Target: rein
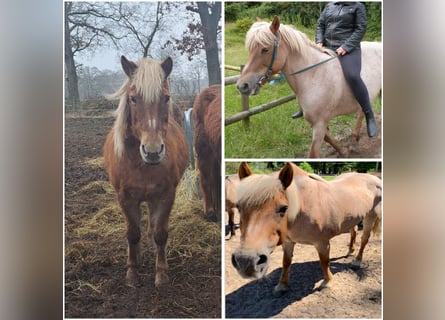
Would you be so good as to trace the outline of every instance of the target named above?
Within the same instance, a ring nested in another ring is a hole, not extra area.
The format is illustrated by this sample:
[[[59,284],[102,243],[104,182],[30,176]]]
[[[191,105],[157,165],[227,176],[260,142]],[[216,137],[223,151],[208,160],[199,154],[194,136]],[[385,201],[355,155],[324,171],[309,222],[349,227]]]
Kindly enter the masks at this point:
[[[278,31],[275,35],[274,48],[271,61],[269,65],[268,69],[264,75],[260,78],[257,84],[261,86],[261,85],[265,84],[265,82],[269,80],[272,73],[272,66],[276,59],[279,44]],[[336,54],[336,55],[315,64],[296,71],[292,73],[285,75],[286,77],[296,75],[304,72],[319,66],[330,61],[339,57],[340,56]]]

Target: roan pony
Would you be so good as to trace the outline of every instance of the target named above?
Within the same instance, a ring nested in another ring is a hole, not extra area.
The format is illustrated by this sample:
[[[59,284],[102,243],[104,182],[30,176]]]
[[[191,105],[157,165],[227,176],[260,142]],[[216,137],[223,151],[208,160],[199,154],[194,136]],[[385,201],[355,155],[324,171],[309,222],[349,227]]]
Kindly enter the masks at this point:
[[[221,206],[221,110],[221,85],[213,85],[203,90],[196,98],[193,107],[194,133],[194,143],[197,160],[197,164],[200,174],[200,181],[201,189],[204,195],[204,211],[206,219],[210,221],[217,221],[220,216]]]
[[[356,232],[354,227],[363,220],[363,230],[360,249],[353,263],[356,268],[360,267],[364,249],[368,241],[371,230],[379,233],[381,222],[381,205],[382,189],[381,180],[376,176],[360,173],[345,173],[328,182],[317,175],[307,173],[292,163],[288,163],[277,173],[270,175],[253,174],[247,163],[241,163],[239,168],[240,184],[237,191],[238,208],[240,213],[241,245],[232,255],[232,263],[242,277],[262,278],[266,273],[269,265],[270,255],[276,246],[283,245],[283,267],[280,281],[273,291],[278,295],[288,290],[289,274],[295,243],[312,244],[317,249],[324,275],[324,279],[320,287],[326,287],[333,277],[329,267],[330,263],[329,252],[331,238],[345,232],[351,232],[351,239],[348,255],[353,252]]]
[[[111,183],[116,191],[118,200],[126,220],[128,245],[127,276],[128,284],[136,284],[138,277],[137,269],[140,257],[139,243],[141,236],[140,226],[141,214],[140,204],[146,201],[149,210],[148,237],[156,246],[156,267],[155,286],[160,286],[168,280],[165,248],[168,235],[168,222],[171,209],[175,198],[176,188],[188,164],[188,147],[182,130],[170,115],[171,104],[168,77],[171,72],[173,63],[170,57],[161,62],[144,57],[137,64],[121,56],[121,65],[128,78],[118,91],[108,97],[111,99],[119,99],[119,105],[116,111],[116,119],[113,127],[107,136],[104,148],[104,164]]]
[[[271,75],[282,71],[289,85],[295,93],[306,120],[311,124],[313,132],[311,145],[309,153],[309,158],[318,158],[323,140],[332,145],[342,157],[347,154],[336,140],[328,134],[328,124],[331,119],[338,116],[359,112],[355,127],[352,134],[352,143],[358,142],[360,129],[364,115],[358,103],[354,97],[345,79],[338,59],[334,59],[304,72],[297,74],[292,74],[298,71],[321,62],[330,58],[329,54],[309,40],[306,35],[290,26],[280,24],[279,18],[275,16],[272,23],[258,21],[253,24],[246,35],[246,46],[249,52],[249,59],[237,83],[237,87],[243,95],[253,95],[258,94],[261,86],[268,80]],[[367,87],[371,101],[375,99],[381,90],[381,62],[382,48],[381,43],[373,42],[362,42],[362,77]]]

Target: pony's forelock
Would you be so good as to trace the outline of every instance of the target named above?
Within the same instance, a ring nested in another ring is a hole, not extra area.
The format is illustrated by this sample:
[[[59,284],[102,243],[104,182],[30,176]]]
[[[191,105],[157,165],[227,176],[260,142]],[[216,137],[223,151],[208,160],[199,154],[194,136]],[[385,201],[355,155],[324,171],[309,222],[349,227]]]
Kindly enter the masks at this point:
[[[265,175],[260,175],[254,174],[243,179],[242,179],[237,189],[237,194],[238,204],[243,207],[255,208],[255,209],[259,208],[272,198],[278,193],[284,191],[288,200],[287,218],[289,223],[293,223],[297,216],[300,210],[300,201],[297,187],[295,183],[291,183],[285,191],[282,184],[277,176]]]
[[[139,61],[137,70],[133,77],[132,81],[137,91],[143,98],[146,103],[150,103],[158,101],[160,99],[162,90],[162,86],[165,79],[165,74],[160,62],[147,58],[145,58]]]
[[[261,175],[253,174],[241,180],[241,182],[237,190],[237,197],[239,205],[244,207],[255,208],[261,207],[263,205],[269,200],[273,198],[276,194],[283,191],[283,187],[280,181],[275,177],[270,176],[266,175]]]

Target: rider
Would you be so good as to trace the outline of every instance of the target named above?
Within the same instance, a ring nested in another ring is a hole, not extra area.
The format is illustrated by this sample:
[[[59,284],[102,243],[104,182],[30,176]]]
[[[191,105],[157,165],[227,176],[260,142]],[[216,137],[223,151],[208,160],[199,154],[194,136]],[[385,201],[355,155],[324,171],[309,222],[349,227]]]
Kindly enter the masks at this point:
[[[365,35],[367,23],[366,10],[365,6],[359,2],[330,2],[325,7],[317,22],[316,35],[316,42],[318,46],[323,47],[323,46],[333,50],[339,55],[339,59],[345,78],[366,117],[368,137],[373,137],[377,135],[377,128],[372,109],[367,88],[360,75],[361,69],[361,53],[360,42]],[[294,119],[301,117],[304,113],[300,110],[291,117]]]

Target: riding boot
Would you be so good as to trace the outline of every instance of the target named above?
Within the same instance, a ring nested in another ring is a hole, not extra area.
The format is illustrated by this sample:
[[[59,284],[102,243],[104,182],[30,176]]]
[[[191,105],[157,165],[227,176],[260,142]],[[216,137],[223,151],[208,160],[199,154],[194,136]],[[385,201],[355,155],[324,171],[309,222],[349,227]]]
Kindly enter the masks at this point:
[[[303,114],[302,110],[300,110],[298,111],[291,116],[293,118],[291,119],[296,119],[303,116]]]
[[[372,109],[370,111],[365,113],[365,115],[367,126],[367,132],[369,137],[373,137],[377,135],[377,127]]]

